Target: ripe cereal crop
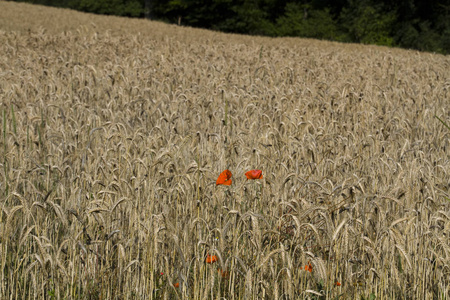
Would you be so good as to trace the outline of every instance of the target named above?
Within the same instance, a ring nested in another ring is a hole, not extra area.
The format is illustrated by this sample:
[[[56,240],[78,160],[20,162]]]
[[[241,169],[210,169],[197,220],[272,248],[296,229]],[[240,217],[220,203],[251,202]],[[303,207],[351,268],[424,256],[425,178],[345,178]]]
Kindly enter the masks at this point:
[[[450,123],[450,60],[448,56],[389,48],[293,38],[265,38],[227,34],[143,20],[85,14],[74,11],[0,1],[0,265],[0,299],[450,299],[450,129],[444,125]]]

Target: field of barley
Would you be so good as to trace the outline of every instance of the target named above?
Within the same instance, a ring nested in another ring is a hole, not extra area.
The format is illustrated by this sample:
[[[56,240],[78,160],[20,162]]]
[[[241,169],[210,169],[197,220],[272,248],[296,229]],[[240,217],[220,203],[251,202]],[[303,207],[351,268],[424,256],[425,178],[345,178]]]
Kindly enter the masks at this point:
[[[143,20],[91,15],[67,10],[0,1],[0,299],[450,299],[450,127],[450,57],[407,50],[300,39],[249,37],[181,27]],[[216,185],[219,176],[227,168],[231,173],[232,185]],[[245,172],[255,169],[262,171],[262,179],[247,180]]]

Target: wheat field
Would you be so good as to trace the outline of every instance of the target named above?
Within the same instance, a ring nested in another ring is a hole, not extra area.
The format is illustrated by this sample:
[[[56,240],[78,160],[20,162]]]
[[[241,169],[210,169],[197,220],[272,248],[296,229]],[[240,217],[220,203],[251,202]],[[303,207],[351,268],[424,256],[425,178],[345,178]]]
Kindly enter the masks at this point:
[[[450,57],[397,49],[292,38],[276,39],[233,35],[142,20],[92,15],[67,10],[0,1],[0,112],[1,116],[0,171],[0,299],[450,299],[450,130],[443,123],[450,124]],[[231,186],[215,185],[219,174],[227,168],[233,173]],[[248,181],[243,173],[253,169],[262,169],[263,179]]]

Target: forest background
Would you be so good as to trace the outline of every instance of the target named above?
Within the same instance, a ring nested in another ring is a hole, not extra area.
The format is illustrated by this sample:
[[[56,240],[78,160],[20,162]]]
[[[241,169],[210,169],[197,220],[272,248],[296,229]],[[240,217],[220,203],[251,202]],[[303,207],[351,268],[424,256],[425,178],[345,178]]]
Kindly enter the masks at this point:
[[[450,1],[406,0],[393,1],[387,0],[303,0],[299,1],[285,0],[28,0],[23,2],[68,8],[91,13],[152,19],[187,26],[197,27],[225,32],[276,37],[303,37],[353,43],[373,44],[449,54],[450,50]]]

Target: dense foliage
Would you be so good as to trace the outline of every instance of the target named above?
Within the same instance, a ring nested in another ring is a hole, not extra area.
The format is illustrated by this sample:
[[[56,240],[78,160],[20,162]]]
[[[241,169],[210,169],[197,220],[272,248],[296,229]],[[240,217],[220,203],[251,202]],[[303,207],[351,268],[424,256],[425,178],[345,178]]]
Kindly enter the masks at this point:
[[[450,53],[450,0],[439,1],[409,0],[392,1],[384,0],[303,0],[299,1],[285,0],[60,0],[29,0],[25,2],[70,8],[93,13],[137,17],[149,17],[167,22],[228,32],[272,36],[297,36],[340,41],[403,47],[425,51],[432,51],[446,54]]]

